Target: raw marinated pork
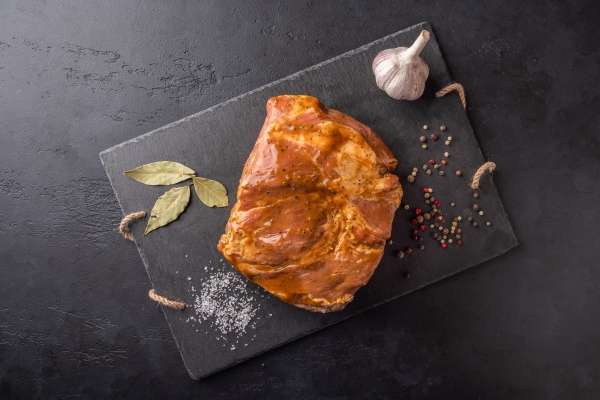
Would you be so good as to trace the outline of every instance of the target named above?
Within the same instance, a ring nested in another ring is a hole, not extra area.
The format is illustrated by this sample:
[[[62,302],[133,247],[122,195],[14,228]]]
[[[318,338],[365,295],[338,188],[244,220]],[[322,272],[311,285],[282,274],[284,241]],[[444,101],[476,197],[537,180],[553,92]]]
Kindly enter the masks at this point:
[[[267,117],[252,152],[245,165],[237,193],[238,201],[234,206],[218,247],[225,257],[239,272],[283,301],[298,307],[319,312],[341,311],[352,300],[356,291],[367,283],[382,258],[386,239],[390,237],[393,218],[402,197],[402,189],[397,176],[392,174],[397,162],[390,150],[371,129],[341,112],[327,109],[315,97],[286,95],[272,98],[267,102]]]

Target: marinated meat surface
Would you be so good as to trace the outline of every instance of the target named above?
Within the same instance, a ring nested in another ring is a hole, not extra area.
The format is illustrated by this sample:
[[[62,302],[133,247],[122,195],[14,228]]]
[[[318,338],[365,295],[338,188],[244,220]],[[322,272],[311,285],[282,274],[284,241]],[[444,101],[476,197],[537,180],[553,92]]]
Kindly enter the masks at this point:
[[[402,189],[397,176],[392,174],[397,162],[390,150],[371,129],[339,111],[326,109],[315,97],[285,95],[268,100],[266,120],[244,168],[237,193],[238,201],[234,206],[218,248],[229,262],[242,274],[285,302],[311,311],[326,312],[342,310],[353,298],[356,291],[367,283],[382,258],[386,239],[390,237],[392,221],[402,196]]]

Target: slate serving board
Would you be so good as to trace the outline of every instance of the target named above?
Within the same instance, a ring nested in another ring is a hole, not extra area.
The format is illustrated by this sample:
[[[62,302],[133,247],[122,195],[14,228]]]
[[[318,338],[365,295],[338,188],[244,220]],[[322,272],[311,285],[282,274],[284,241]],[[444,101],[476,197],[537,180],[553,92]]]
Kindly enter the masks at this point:
[[[194,169],[198,175],[220,181],[228,188],[230,207],[218,209],[203,206],[193,192],[190,205],[176,222],[143,236],[146,221],[135,223],[132,229],[139,251],[156,292],[169,298],[184,301],[188,306],[185,311],[163,309],[190,376],[199,379],[271,349],[493,258],[516,246],[517,242],[494,185],[489,179],[483,178],[479,199],[473,199],[468,179],[484,161],[469,121],[456,93],[437,100],[433,93],[452,81],[431,26],[421,23],[265,86],[104,151],[100,157],[125,215],[140,210],[150,211],[157,198],[169,188],[145,186],[122,175],[123,171],[151,162],[164,160],[177,161]],[[399,208],[393,226],[392,244],[387,246],[382,262],[367,285],[358,291],[353,302],[344,311],[328,314],[317,314],[285,304],[244,278],[225,262],[216,247],[236,198],[237,185],[245,162],[252,148],[266,116],[265,106],[268,98],[283,94],[308,94],[319,98],[327,107],[339,110],[368,125],[383,138],[400,162],[396,171],[401,178],[405,193],[402,203],[411,204],[411,209]],[[376,87],[370,64],[378,52],[387,48],[410,45],[423,29],[432,32],[431,38],[421,55],[429,63],[430,74],[423,98],[413,102],[393,100]],[[473,216],[481,227],[475,228],[463,220],[461,224],[463,245],[449,244],[445,250],[431,236],[434,230],[429,228],[419,234],[425,240],[415,243],[411,238],[415,206],[427,210],[421,189],[426,186],[434,189],[432,195],[440,201],[447,227],[455,216]],[[425,174],[422,167],[431,157],[439,161],[446,150],[450,153],[444,176]],[[424,133],[440,135],[439,141],[428,140],[428,149],[423,151],[418,137]],[[413,247],[413,252],[400,260],[395,255],[398,250]],[[406,181],[414,166],[420,169],[413,184]],[[476,200],[486,215],[480,217],[471,209]],[[449,147],[444,144],[447,135],[454,137]],[[436,129],[443,123],[449,128],[445,133]],[[426,133],[422,129],[424,123],[432,127]],[[419,243],[427,246],[424,251],[416,249]],[[463,172],[462,178],[455,175],[456,168]]]

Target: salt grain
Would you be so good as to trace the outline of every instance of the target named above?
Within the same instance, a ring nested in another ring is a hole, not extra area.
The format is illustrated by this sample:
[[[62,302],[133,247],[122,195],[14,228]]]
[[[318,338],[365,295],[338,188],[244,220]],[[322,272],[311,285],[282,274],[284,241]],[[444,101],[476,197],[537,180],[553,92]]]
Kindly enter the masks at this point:
[[[238,339],[244,333],[249,325],[254,328],[251,324],[252,320],[256,316],[259,306],[254,300],[249,290],[248,290],[246,281],[237,273],[231,271],[227,272],[217,272],[204,280],[200,289],[200,294],[195,296],[194,307],[199,321],[209,321],[211,325],[225,335],[232,333],[237,334]],[[223,340],[228,340],[224,336]]]

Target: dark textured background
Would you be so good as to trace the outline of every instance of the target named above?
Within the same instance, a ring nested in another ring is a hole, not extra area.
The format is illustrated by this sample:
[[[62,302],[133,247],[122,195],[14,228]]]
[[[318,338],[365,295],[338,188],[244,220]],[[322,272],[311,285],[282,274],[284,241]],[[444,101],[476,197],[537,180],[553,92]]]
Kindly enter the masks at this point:
[[[598,177],[600,170],[600,55],[600,4],[594,1],[552,2],[495,1],[383,2],[253,2],[65,1],[27,2],[5,0],[0,3],[0,398],[241,398],[545,398],[597,398],[600,392],[600,295]],[[521,246],[496,259],[199,382],[190,381],[160,309],[146,298],[150,284],[135,247],[114,232],[121,213],[97,155],[99,151],[423,20],[431,23],[453,76],[467,88],[470,117],[484,154],[500,166],[495,180]]]

